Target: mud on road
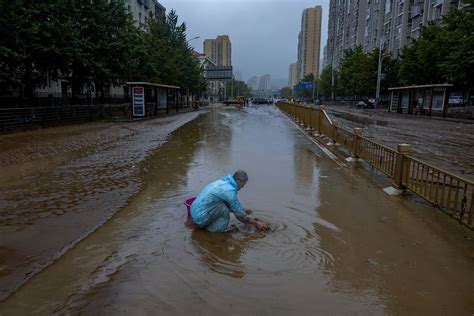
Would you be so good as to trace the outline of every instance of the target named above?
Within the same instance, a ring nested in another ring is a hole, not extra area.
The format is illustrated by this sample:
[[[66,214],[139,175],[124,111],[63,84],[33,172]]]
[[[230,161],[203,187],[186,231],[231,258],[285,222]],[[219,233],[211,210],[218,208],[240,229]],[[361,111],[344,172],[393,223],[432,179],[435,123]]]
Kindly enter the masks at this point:
[[[474,182],[474,122],[455,120],[447,120],[403,114],[389,113],[384,110],[371,110],[348,108],[344,106],[326,106],[333,118],[336,118],[343,127],[349,130],[358,127],[363,129],[363,135],[391,148],[396,148],[397,144],[406,143],[412,145],[412,155],[433,165],[470,180]]]
[[[139,190],[142,181],[138,177],[140,161],[163,144],[174,130],[199,116],[201,112],[191,112],[174,116],[153,119],[144,121],[115,123],[109,122],[98,122],[78,124],[0,135],[0,297],[1,301],[12,291],[50,263],[102,224],[124,205],[129,197]]]

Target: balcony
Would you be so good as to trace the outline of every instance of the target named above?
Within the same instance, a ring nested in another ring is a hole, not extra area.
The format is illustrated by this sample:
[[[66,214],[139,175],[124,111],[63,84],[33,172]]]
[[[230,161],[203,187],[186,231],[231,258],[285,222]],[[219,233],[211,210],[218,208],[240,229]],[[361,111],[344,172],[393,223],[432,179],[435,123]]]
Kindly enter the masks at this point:
[[[410,17],[413,18],[417,16],[422,15],[423,11],[421,6],[419,5],[414,5],[411,9],[411,13]]]

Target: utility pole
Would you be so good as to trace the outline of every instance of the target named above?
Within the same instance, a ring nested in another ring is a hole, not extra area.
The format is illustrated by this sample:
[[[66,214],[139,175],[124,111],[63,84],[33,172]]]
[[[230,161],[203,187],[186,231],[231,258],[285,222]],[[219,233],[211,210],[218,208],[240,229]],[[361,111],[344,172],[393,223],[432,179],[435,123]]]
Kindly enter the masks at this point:
[[[378,108],[379,103],[380,99],[380,87],[381,83],[382,59],[382,51],[384,39],[384,37],[381,37],[380,39],[379,48],[378,65],[377,78],[376,95],[375,108]]]
[[[332,63],[331,70],[331,100],[334,101],[334,81],[335,83],[334,76],[334,66]]]
[[[380,44],[379,50],[378,65],[377,78],[376,95],[376,99],[375,106],[377,109],[379,102],[380,94],[380,90],[381,72],[382,63],[381,52],[381,46]]]

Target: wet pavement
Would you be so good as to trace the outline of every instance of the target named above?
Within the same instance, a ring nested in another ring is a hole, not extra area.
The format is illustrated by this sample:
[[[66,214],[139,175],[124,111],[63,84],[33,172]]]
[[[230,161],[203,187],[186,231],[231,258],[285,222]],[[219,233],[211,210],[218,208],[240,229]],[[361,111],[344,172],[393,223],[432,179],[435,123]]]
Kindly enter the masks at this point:
[[[474,311],[474,259],[472,234],[463,230],[446,216],[434,213],[433,209],[410,199],[388,197],[381,189],[388,184],[387,180],[360,167],[331,159],[319,146],[302,134],[288,118],[273,106],[259,106],[237,111],[232,107],[215,108],[180,128],[158,149],[136,147],[135,155],[143,154],[143,160],[137,165],[136,182],[141,184],[132,190],[119,185],[115,193],[126,200],[123,206],[103,225],[30,280],[0,304],[1,315],[52,314],[91,314],[104,315],[127,314],[184,314],[203,315],[216,314],[303,315],[326,314],[436,314],[471,315]],[[249,175],[249,182],[238,195],[244,206],[253,208],[255,215],[270,225],[271,231],[261,233],[234,220],[232,232],[219,234],[190,229],[186,224],[185,199],[197,194],[206,184],[237,169],[245,169]],[[115,207],[113,196],[98,196],[88,207],[99,210]],[[96,170],[99,183],[103,174],[121,175],[113,163]],[[75,181],[87,187],[88,174]],[[68,197],[69,192],[59,192],[59,196]],[[135,192],[125,196],[121,192]]]

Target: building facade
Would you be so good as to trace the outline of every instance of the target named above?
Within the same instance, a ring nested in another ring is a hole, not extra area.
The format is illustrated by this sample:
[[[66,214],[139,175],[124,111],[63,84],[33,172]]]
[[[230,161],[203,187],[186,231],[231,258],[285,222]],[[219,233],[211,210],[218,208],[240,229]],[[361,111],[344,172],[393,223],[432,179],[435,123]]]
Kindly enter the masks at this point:
[[[264,90],[262,91],[270,90],[271,88],[271,78],[269,74],[265,74],[265,75],[260,76],[259,81],[259,89],[257,90]]]
[[[238,81],[242,81],[242,72],[238,70],[235,70],[234,73],[234,79]]]
[[[125,3],[126,8],[129,13],[132,14],[134,20],[137,25],[140,26],[144,25],[145,19],[150,16],[161,19],[165,18],[166,11],[165,7],[160,4],[157,0],[126,0]]]
[[[213,62],[219,66],[232,66],[232,52],[230,38],[226,35],[220,35],[215,39],[208,39],[204,40],[203,49],[206,56],[210,58]]]
[[[248,87],[253,91],[258,90],[259,86],[259,81],[257,76],[253,76],[251,77],[250,77],[247,83]]]
[[[345,0],[330,0],[328,29],[327,56],[325,66],[332,66],[337,69],[342,58],[344,50],[360,45],[366,53],[376,48],[382,47],[392,54],[392,58],[399,58],[403,49],[411,44],[413,40],[418,39],[421,34],[421,27],[431,21],[438,21],[442,15],[448,13],[451,7],[457,7],[461,5],[460,0],[361,0],[357,1]]]
[[[317,7],[305,9],[302,14],[301,23],[301,30],[298,37],[298,50],[297,73],[298,80],[302,79],[309,74],[315,74],[316,76],[319,74],[320,62],[321,30],[322,8],[321,6],[315,6]]]
[[[289,71],[288,86],[291,88],[298,83],[297,74],[297,64],[295,63],[289,65]]]

